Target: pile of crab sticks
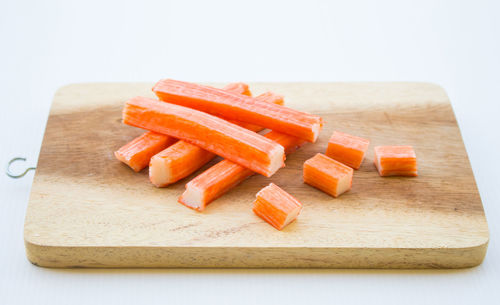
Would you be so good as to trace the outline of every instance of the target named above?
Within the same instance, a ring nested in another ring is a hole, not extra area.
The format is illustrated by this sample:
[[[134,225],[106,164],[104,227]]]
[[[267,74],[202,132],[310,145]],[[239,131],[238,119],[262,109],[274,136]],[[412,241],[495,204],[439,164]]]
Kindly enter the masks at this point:
[[[115,152],[116,158],[137,172],[149,166],[150,181],[157,187],[166,187],[192,174],[218,155],[225,158],[187,183],[185,192],[177,200],[184,205],[200,212],[211,202],[256,173],[270,177],[284,166],[285,155],[292,153],[306,142],[316,142],[323,124],[322,117],[285,107],[283,96],[270,92],[252,98],[248,84],[232,83],[221,89],[175,80],[165,79],[159,81],[152,89],[158,98],[135,97],[127,101],[123,109],[123,123],[144,129],[148,131],[125,145]],[[352,187],[353,169],[359,169],[369,145],[369,140],[337,131],[331,137],[325,154],[318,153],[304,163],[303,172],[304,182],[336,198]],[[270,184],[257,193],[253,208],[254,213],[279,230],[297,218],[302,208],[301,203],[274,183]],[[411,146],[377,146],[375,150],[375,164],[380,176],[417,176],[417,165],[415,152]],[[263,135],[259,133],[265,129],[271,130]]]

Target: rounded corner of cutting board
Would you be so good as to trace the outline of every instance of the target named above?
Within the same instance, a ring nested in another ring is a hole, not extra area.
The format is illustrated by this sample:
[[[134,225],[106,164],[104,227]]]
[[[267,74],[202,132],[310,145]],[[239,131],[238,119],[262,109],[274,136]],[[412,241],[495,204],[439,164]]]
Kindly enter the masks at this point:
[[[467,264],[464,268],[473,267],[475,267],[481,264],[484,260],[486,256],[487,250],[489,243],[489,231],[486,236],[481,240],[477,240],[475,244],[473,244],[466,246],[461,249],[465,252],[469,252],[471,253],[471,257]]]
[[[50,265],[46,264],[44,264],[45,259],[44,250],[45,246],[39,244],[25,235],[24,239],[25,249],[26,256],[29,262],[36,266],[45,267],[51,267]]]

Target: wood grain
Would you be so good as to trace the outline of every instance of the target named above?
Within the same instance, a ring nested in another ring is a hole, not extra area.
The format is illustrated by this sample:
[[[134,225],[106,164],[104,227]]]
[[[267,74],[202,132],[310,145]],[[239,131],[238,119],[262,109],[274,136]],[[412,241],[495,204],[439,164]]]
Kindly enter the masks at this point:
[[[270,90],[285,95],[287,106],[320,114],[326,123],[317,144],[308,144],[286,159],[286,167],[270,178],[256,175],[211,204],[203,214],[186,208],[176,202],[190,177],[165,189],[157,189],[148,182],[147,169],[137,174],[113,158],[113,151],[143,131],[121,124],[121,109],[126,99],[136,95],[152,96],[150,83],[69,84],[56,93],[44,137],[25,222],[25,242],[28,259],[35,264],[47,267],[279,267],[352,268],[460,268],[478,265],[484,258],[489,238],[488,229],[482,205],[456,120],[446,94],[439,86],[425,83],[258,83],[250,84],[255,94]],[[324,152],[333,129],[371,139],[371,146],[360,169],[354,173],[353,190],[335,199],[303,183],[301,176],[303,162],[318,152]],[[275,183],[296,197],[305,206],[298,220],[279,232],[252,213],[251,206],[256,192],[271,181]],[[414,145],[419,165],[419,178],[379,177],[373,165],[373,149],[374,145]]]

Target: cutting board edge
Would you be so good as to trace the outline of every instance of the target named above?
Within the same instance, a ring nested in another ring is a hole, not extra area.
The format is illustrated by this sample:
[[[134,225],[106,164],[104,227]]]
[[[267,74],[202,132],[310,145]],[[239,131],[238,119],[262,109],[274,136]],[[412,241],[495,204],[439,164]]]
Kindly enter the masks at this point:
[[[302,81],[278,82],[266,82],[252,81],[250,82],[245,82],[253,88],[254,86],[281,85],[281,86],[292,85],[300,86],[305,84],[310,85],[344,85],[353,84],[357,86],[367,85],[377,89],[380,86],[405,86],[409,88],[417,86],[421,89],[426,88],[436,93],[440,98],[437,102],[441,104],[452,104],[444,87],[436,83],[420,81],[393,81],[385,82],[367,81],[345,82],[330,82],[326,81],[322,82]],[[112,87],[125,85],[135,87],[139,87],[147,85],[153,87],[155,82],[141,81],[143,82],[83,82],[71,83],[60,86],[56,91],[53,98],[50,110],[49,115],[62,114],[68,111],[68,106],[74,106],[73,103],[60,103],[61,100],[65,100],[63,97],[67,94],[74,94],[74,92],[84,91],[89,87],[101,87],[100,89],[106,91],[102,85],[106,85]],[[85,106],[81,107],[81,110],[91,109],[95,106],[107,106],[111,105],[109,100],[102,104],[97,105],[90,103]],[[216,87],[220,87],[230,82],[219,82],[199,82],[202,84]],[[156,98],[152,91],[146,91],[140,95]],[[322,113],[324,110],[320,108],[317,109],[314,108],[306,110],[318,113]],[[287,99],[287,105],[296,108],[302,108],[300,104],[295,104],[291,105]],[[416,105],[425,103],[428,101],[418,101]],[[391,103],[383,105],[385,107],[391,106]],[[127,100],[123,98],[123,103]]]
[[[25,239],[26,256],[32,264],[42,267],[55,268],[77,268],[81,267],[92,268],[328,268],[341,269],[345,268],[366,269],[454,269],[475,267],[481,264],[486,255],[489,239],[479,244],[461,248],[372,248],[286,247],[144,247],[136,246],[132,247],[68,246],[49,246],[37,244]],[[287,257],[282,256],[283,248],[287,249]]]

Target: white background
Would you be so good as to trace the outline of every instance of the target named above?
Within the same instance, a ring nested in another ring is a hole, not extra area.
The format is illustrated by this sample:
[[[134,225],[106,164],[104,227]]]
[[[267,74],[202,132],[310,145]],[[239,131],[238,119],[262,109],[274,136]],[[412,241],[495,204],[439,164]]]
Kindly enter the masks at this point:
[[[488,218],[491,239],[485,262],[477,268],[452,271],[257,270],[52,270],[34,267],[25,258],[22,234],[24,217],[33,174],[15,181],[0,173],[0,304],[137,304],[202,302],[224,304],[289,303],[306,304],[322,300],[338,304],[452,304],[493,303],[499,299],[499,279],[500,187],[498,154],[500,150],[500,93],[500,4],[493,1],[248,1],[180,1],[176,2],[84,1],[0,1],[0,166],[2,170],[9,159],[16,156],[27,156],[30,165],[36,162],[52,96],[57,88],[68,83],[106,81],[154,81],[164,77],[195,81],[423,81],[439,83],[448,92],[458,119]]]

